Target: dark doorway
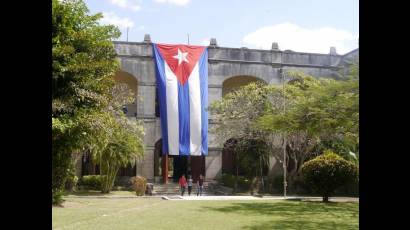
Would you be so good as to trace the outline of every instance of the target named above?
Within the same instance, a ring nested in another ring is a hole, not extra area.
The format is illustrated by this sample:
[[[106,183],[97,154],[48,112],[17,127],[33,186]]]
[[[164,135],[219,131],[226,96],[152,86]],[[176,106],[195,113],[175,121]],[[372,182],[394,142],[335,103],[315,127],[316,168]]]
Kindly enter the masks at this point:
[[[205,175],[205,156],[172,156],[173,160],[173,181],[177,183],[180,177],[180,176],[185,175],[186,179],[191,174],[194,181],[194,183],[198,180],[201,173],[204,177]]]
[[[188,174],[188,157],[186,156],[172,156],[173,160],[173,180],[174,182],[178,182],[179,178],[183,175],[185,175],[186,178]]]
[[[136,176],[136,164],[133,165],[129,164],[129,165],[125,167],[121,167],[118,172],[117,175],[119,177],[123,176],[130,177]]]
[[[204,176],[205,178],[205,156],[191,156],[190,159],[190,165],[192,176],[195,184],[197,180],[198,180],[200,175]]]
[[[88,175],[99,175],[100,173],[99,165],[94,163],[92,160],[91,154],[90,153],[86,151],[83,155],[81,161],[82,159],[82,165],[81,170],[82,168],[81,176]]]

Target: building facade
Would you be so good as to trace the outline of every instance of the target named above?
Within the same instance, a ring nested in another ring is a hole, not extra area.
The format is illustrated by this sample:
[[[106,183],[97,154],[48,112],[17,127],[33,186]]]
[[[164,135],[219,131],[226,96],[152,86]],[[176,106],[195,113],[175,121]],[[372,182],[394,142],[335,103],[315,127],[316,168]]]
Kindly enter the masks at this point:
[[[314,76],[338,79],[345,73],[348,66],[359,54],[358,48],[344,55],[337,54],[335,48],[331,47],[329,54],[305,53],[286,50],[280,50],[277,43],[273,43],[270,50],[219,47],[215,39],[211,39],[208,49],[208,103],[220,99],[227,93],[239,87],[258,80],[267,84],[282,84],[282,74],[288,70],[299,70]],[[137,96],[134,103],[124,107],[124,112],[132,119],[140,119],[144,120],[145,138],[145,153],[143,158],[137,160],[136,167],[122,170],[120,174],[127,174],[127,170],[132,174],[144,176],[151,181],[160,180],[161,176],[161,132],[157,100],[156,79],[152,43],[149,35],[145,35],[143,42],[124,42],[120,41],[114,42],[115,48],[121,63],[121,70],[114,76],[116,81],[128,84]],[[189,165],[199,173],[205,174],[206,179],[210,180],[220,178],[223,162],[222,147],[215,142],[213,134],[209,132],[209,151],[208,156],[189,159]],[[86,160],[83,156],[82,163],[77,166],[79,171],[83,173]],[[211,114],[209,114],[209,130],[211,130],[213,123]],[[276,162],[272,157],[270,168],[274,169]],[[174,159],[174,168],[178,165]]]

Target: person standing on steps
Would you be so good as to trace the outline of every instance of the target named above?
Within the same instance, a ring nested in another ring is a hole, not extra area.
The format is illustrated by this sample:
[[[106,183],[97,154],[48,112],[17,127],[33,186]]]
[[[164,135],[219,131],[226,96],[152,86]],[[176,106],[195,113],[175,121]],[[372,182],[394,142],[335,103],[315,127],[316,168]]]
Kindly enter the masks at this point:
[[[203,188],[203,182],[204,180],[202,175],[201,173],[197,182],[197,188],[198,188],[197,192],[197,196],[200,195],[198,196],[202,196]]]
[[[192,189],[193,184],[193,180],[191,175],[189,175],[188,178],[188,192],[189,196],[190,196]]]
[[[183,196],[185,191],[185,187],[187,186],[187,182],[185,177],[186,176],[182,175],[179,180],[179,184],[181,189],[181,196]]]

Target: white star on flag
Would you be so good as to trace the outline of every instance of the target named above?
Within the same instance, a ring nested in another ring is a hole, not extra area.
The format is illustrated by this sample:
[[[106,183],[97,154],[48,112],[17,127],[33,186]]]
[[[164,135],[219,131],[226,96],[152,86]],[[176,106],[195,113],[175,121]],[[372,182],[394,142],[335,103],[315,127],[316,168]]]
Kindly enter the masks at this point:
[[[179,65],[184,61],[188,63],[189,63],[187,59],[188,52],[183,53],[179,48],[178,50],[178,54],[174,56],[173,57],[173,58],[178,59],[178,65]]]

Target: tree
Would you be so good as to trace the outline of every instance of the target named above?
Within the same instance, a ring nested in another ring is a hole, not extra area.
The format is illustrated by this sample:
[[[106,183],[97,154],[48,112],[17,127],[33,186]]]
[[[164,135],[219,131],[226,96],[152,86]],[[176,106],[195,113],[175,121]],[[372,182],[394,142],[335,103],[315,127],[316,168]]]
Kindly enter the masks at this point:
[[[304,163],[301,170],[304,178],[307,184],[322,196],[324,202],[328,202],[329,198],[336,189],[341,186],[352,180],[358,180],[358,167],[351,162],[344,159],[338,155],[330,151],[324,152],[324,154]]]
[[[52,181],[53,203],[57,204],[61,203],[61,194],[63,190],[72,154],[81,152],[89,148],[102,152],[109,143],[110,138],[96,138],[109,134],[101,131],[111,125],[117,126],[112,114],[106,111],[113,99],[112,92],[114,85],[113,77],[119,66],[112,40],[119,37],[120,33],[118,29],[112,25],[103,26],[98,23],[103,14],[88,15],[88,9],[82,0],[52,0],[52,132]]]
[[[325,149],[332,149],[343,155],[348,159],[350,151],[358,151],[358,132],[359,114],[358,99],[359,95],[358,86],[358,77],[350,77],[339,81],[328,79],[317,79],[300,72],[290,72],[290,81],[286,83],[286,89],[285,93],[286,101],[286,112],[280,111],[275,106],[269,107],[265,114],[258,119],[256,126],[261,129],[275,133],[286,133],[287,143],[287,155],[290,160],[287,164],[292,163],[289,174],[290,182],[296,182],[299,176],[300,168],[304,161],[314,156],[319,154]]]
[[[120,168],[129,165],[135,164],[135,159],[143,154],[144,150],[143,143],[144,132],[142,122],[140,121],[134,121],[126,117],[121,109],[122,105],[131,103],[133,99],[133,94],[126,84],[116,84],[111,91],[111,99],[106,109],[98,116],[90,116],[91,120],[86,120],[82,127],[87,129],[86,137],[88,145],[87,147],[90,151],[93,160],[100,165],[100,174],[103,175],[102,180],[101,192],[105,193],[109,193],[113,185],[116,176]],[[94,124],[98,124],[96,127]]]
[[[236,166],[236,170],[234,192],[237,191],[238,179],[238,174],[240,161],[244,162],[247,161],[246,155],[252,147],[255,143],[259,143],[263,139],[264,133],[252,127],[252,125],[257,118],[260,117],[264,110],[267,102],[266,92],[267,88],[261,83],[252,83],[226,95],[225,97],[218,101],[214,101],[209,107],[211,113],[211,117],[215,122],[213,127],[210,131],[214,133],[216,137],[215,140],[221,145],[225,145],[225,148],[229,148],[234,151]],[[251,152],[257,156],[259,168],[263,168],[267,163],[268,159],[266,151],[253,151]],[[254,169],[251,174],[256,177],[256,173]]]

